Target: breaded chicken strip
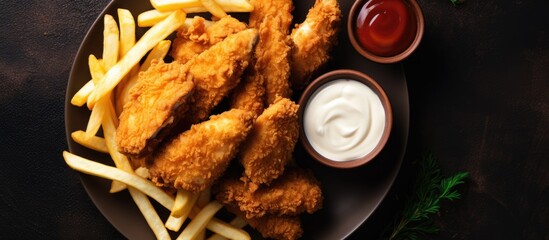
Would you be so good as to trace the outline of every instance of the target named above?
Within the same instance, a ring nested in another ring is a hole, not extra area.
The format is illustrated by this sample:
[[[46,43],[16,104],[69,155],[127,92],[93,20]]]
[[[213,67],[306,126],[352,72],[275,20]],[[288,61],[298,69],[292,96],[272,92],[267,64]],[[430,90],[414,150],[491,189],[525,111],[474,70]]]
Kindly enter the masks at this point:
[[[244,168],[244,175],[248,177],[253,183],[260,184],[268,184],[279,176],[284,172],[285,165],[291,160],[293,151],[298,138],[299,128],[297,113],[298,105],[286,98],[278,98],[275,102],[268,107],[256,120],[249,136],[246,140],[239,155],[241,164]]]
[[[251,12],[249,18],[249,28],[259,28],[261,23],[269,16],[270,18],[277,17],[282,18],[281,26],[273,26],[273,28],[283,31],[289,28],[292,22],[293,17],[291,13],[293,10],[293,2],[290,0],[250,0],[250,3],[254,6],[254,11]]]
[[[258,218],[246,219],[251,227],[257,230],[264,238],[268,238],[284,240],[294,240],[300,238],[303,233],[301,226],[301,222],[298,216],[265,216]]]
[[[337,37],[340,25],[341,17],[341,11],[337,0],[316,0],[314,6],[310,9],[304,22],[295,26],[291,34],[291,38],[294,44],[291,56],[292,64],[291,81],[292,87],[299,89],[305,87],[309,82],[313,74],[329,60],[329,54],[333,46],[337,41]]]
[[[215,180],[221,176],[227,167],[231,159],[235,157],[241,143],[244,140],[251,128],[253,120],[252,114],[242,110],[234,109],[218,115],[211,116],[209,120],[192,126],[190,130],[186,131],[167,143],[162,145],[153,155],[153,160],[149,170],[151,176],[151,180],[160,186],[173,187],[177,189],[181,188],[190,191],[196,192],[201,191],[211,186]]]
[[[135,87],[131,89],[129,102],[125,105],[120,117],[120,122],[116,134],[117,145],[120,152],[135,157],[149,154],[187,112],[189,104],[194,88],[194,84],[189,75],[181,67],[182,65],[177,61],[167,64],[160,60],[153,60],[150,68],[146,71],[139,74],[139,80]]]
[[[212,110],[239,82],[244,70],[248,65],[257,40],[258,32],[254,29],[247,29],[231,35],[190,60],[185,65],[192,76],[195,84],[195,93],[193,96],[193,103],[191,107],[191,114],[188,114],[188,121],[193,124],[206,119],[210,114]]]
[[[284,216],[295,216],[303,212],[312,213],[321,208],[323,200],[322,192],[319,183],[310,171],[302,169],[293,168],[289,168],[282,176],[277,179],[269,186],[261,186],[255,190],[254,184],[237,179],[224,179],[213,188],[216,193],[216,199],[221,203],[237,208],[244,213],[247,219],[262,217],[267,215]]]
[[[213,45],[223,40],[229,35],[239,32],[247,28],[246,24],[232,17],[228,16],[212,23],[199,16],[195,16],[192,20],[190,26],[186,28],[181,28],[178,32],[173,44],[173,48],[171,54],[174,59],[183,63],[189,61],[190,59],[206,50]]]
[[[301,226],[301,219],[297,216],[284,216],[266,215],[262,217],[254,218],[247,219],[244,213],[232,206],[226,206],[227,210],[232,213],[246,220],[246,221],[250,226],[258,231],[264,238],[286,240],[292,240],[300,238],[303,233]]]
[[[263,79],[252,67],[249,68],[247,73],[240,83],[236,88],[232,95],[231,102],[231,108],[242,109],[253,113],[257,117],[263,112],[265,104],[265,88]]]
[[[265,86],[266,102],[266,106],[274,102],[277,96],[286,97],[290,97],[291,91],[289,83],[290,71],[290,67],[291,41],[288,36],[293,17],[291,13],[293,9],[293,4],[292,0],[252,0],[251,3],[254,7],[254,11],[250,13],[249,23],[250,27],[257,28],[259,32],[259,42],[256,48],[254,68],[256,74],[262,77]]]

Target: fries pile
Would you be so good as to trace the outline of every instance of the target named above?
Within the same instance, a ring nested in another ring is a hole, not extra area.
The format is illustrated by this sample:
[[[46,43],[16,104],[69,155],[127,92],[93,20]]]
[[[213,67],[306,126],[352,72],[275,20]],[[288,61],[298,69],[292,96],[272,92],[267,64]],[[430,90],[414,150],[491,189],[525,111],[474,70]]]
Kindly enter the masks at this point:
[[[144,168],[133,169],[127,157],[118,152],[115,139],[118,117],[123,105],[129,98],[129,89],[135,84],[139,72],[147,70],[153,59],[163,59],[168,52],[171,42],[167,37],[187,22],[186,13],[209,12],[216,17],[223,17],[228,12],[249,12],[254,9],[247,0],[150,0],[155,9],[139,14],[137,22],[138,27],[150,27],[142,37],[136,41],[136,23],[131,12],[125,9],[118,9],[118,25],[113,16],[107,14],[104,18],[103,46],[102,59],[90,54],[88,61],[91,78],[71,99],[71,105],[82,107],[86,105],[91,112],[86,129],[73,132],[71,136],[74,141],[88,148],[110,155],[116,167],[105,165],[64,151],[63,156],[68,166],[80,172],[112,180],[110,192],[115,193],[127,189],[155,235],[159,239],[171,239],[168,230],[181,233],[177,239],[204,239],[207,228],[214,233],[209,239],[250,239],[250,235],[241,229],[247,223],[238,217],[229,223],[223,222],[213,216],[223,207],[220,203],[210,200],[209,190],[197,194],[178,189],[176,196],[172,196],[148,180],[148,170]],[[164,223],[149,200],[153,199],[172,212]],[[100,127],[103,131],[103,137],[97,136]],[[185,225],[187,218],[193,219]],[[145,61],[139,64],[146,55]]]

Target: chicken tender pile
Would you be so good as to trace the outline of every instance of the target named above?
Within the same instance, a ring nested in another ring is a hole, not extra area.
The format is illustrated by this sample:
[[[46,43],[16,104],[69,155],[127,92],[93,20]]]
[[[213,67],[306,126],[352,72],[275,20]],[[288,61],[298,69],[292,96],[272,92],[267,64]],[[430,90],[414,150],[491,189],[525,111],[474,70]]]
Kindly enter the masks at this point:
[[[151,180],[156,184],[170,190],[183,189],[194,192],[202,191],[211,187],[217,200],[225,205],[229,211],[243,218],[266,238],[281,239],[298,239],[302,234],[300,215],[313,213],[322,207],[323,199],[321,187],[311,171],[298,167],[300,160],[294,161],[293,154],[299,135],[298,106],[291,98],[292,90],[304,87],[329,58],[329,53],[336,40],[341,14],[337,0],[317,0],[304,21],[293,28],[293,0],[251,0],[254,10],[246,23],[227,15],[212,22],[198,16],[191,19],[188,25],[179,29],[170,53],[173,61],[155,60],[149,69],[139,74],[138,81],[131,90],[131,99],[124,105],[116,135],[118,150],[132,159],[132,165],[148,168]],[[230,165],[236,165],[237,173],[225,174]]]

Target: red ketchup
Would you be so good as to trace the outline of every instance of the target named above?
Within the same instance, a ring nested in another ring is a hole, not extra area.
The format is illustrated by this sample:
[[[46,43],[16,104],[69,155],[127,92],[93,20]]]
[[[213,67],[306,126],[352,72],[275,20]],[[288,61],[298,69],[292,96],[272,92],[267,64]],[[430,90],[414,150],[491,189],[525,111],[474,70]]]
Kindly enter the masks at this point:
[[[394,56],[406,50],[412,43],[415,37],[417,25],[416,18],[411,8],[405,0],[370,0],[363,6],[358,15],[356,26],[357,35],[361,45],[369,51],[380,56]]]

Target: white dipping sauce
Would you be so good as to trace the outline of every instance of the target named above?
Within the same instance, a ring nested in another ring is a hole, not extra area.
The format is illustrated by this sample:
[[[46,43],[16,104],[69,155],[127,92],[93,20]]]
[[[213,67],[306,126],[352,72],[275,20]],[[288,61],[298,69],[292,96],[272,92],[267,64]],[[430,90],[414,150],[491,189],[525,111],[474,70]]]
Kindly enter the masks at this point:
[[[309,142],[318,153],[329,159],[336,161],[348,161],[357,159],[366,155],[372,151],[381,139],[385,126],[385,111],[380,99],[376,93],[366,85],[356,80],[339,79],[330,82],[317,89],[311,96],[304,111],[303,122],[304,131]]]

